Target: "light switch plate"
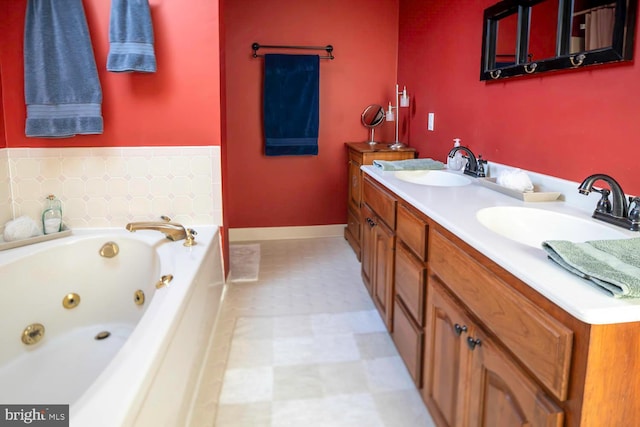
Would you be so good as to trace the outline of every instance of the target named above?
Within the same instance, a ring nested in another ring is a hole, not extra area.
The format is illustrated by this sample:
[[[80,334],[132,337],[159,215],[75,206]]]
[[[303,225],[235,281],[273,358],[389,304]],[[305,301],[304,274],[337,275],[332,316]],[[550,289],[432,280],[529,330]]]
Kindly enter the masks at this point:
[[[428,130],[430,131],[434,131],[434,118],[435,114],[431,112],[429,113],[428,114]]]

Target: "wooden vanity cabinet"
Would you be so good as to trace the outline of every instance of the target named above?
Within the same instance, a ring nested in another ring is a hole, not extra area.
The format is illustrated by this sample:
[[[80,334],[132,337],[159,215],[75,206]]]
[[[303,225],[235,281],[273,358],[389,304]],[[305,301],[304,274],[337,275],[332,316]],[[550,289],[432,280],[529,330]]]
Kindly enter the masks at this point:
[[[345,144],[348,152],[348,196],[347,225],[344,231],[344,236],[356,254],[360,261],[361,257],[362,234],[364,225],[361,218],[360,206],[362,201],[362,190],[363,174],[360,168],[363,165],[372,165],[374,160],[386,160],[390,161],[411,159],[416,157],[416,153],[415,149],[409,147],[405,147],[398,149],[390,149],[387,144],[378,143],[373,146],[367,143],[361,142],[357,143],[351,142]]]
[[[439,225],[431,222],[429,231],[429,272],[427,280],[427,310],[423,397],[439,427],[453,425],[473,426],[478,425],[591,427],[636,425],[640,415],[640,380],[640,326],[639,322],[597,325],[585,324],[554,304]],[[446,360],[452,360],[453,337],[449,336],[449,345],[443,345],[446,329],[456,331],[455,323],[465,326],[460,322],[468,322],[461,336],[467,339],[457,344],[460,352],[456,381],[452,381],[437,372],[452,368]],[[464,414],[465,419],[440,416],[438,407],[448,408],[433,390],[456,390],[461,407],[456,414]],[[452,303],[438,312],[455,314],[434,316],[442,290]],[[480,342],[472,351],[463,350],[469,339]],[[439,326],[436,320],[449,316],[449,327]],[[455,424],[448,424],[447,420],[456,419]],[[438,363],[438,356],[446,364]]]
[[[393,195],[384,190],[372,180],[365,177],[363,184],[363,202],[361,208],[361,212],[363,220],[362,243],[362,278],[389,332],[393,330],[392,318],[393,314],[393,287],[395,238],[396,200]]]
[[[365,173],[362,188],[363,201],[361,214],[363,219],[362,277],[405,363],[438,427],[470,426],[591,427],[640,425],[640,322],[609,324],[587,324],[577,319],[388,189]]]

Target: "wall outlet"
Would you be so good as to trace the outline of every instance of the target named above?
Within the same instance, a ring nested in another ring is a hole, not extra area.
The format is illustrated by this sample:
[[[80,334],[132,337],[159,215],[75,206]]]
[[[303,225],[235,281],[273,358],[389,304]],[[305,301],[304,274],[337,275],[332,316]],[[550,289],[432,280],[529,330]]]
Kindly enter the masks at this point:
[[[434,118],[435,114],[431,112],[429,113],[428,114],[428,130],[430,131],[434,131]]]

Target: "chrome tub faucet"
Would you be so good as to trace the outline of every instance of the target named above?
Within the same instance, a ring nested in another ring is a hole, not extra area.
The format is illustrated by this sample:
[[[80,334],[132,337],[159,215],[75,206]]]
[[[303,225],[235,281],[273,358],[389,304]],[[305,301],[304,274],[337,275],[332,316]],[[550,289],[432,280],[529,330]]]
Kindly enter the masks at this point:
[[[626,228],[632,231],[640,231],[640,197],[629,197],[629,203],[628,203],[624,192],[618,182],[610,176],[603,174],[593,174],[588,177],[582,182],[578,188],[579,192],[584,195],[588,195],[593,191],[600,193],[601,197],[593,213],[592,217],[612,224]],[[608,184],[609,189],[604,188],[600,189],[593,187],[596,182],[602,180]],[[611,200],[608,198],[611,194]]]
[[[185,240],[183,246],[192,246],[196,245],[195,239],[196,231],[190,228],[186,228],[180,224],[171,222],[171,219],[165,216],[160,217],[164,221],[148,221],[128,223],[125,227],[127,231],[134,232],[141,230],[151,230],[158,231],[164,234],[167,239],[174,241]]]

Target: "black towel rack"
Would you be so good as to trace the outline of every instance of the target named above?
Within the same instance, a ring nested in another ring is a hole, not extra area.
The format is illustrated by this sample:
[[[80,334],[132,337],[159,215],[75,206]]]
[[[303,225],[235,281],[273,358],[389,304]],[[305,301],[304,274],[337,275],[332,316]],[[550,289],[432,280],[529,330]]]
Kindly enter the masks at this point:
[[[262,48],[271,49],[292,49],[315,50],[323,50],[327,52],[327,56],[320,56],[320,59],[329,59],[333,61],[334,57],[332,53],[333,49],[333,45],[319,46],[297,46],[275,45],[261,45],[255,41],[252,45],[253,55],[254,58],[261,57],[265,56],[257,54],[257,51]]]

